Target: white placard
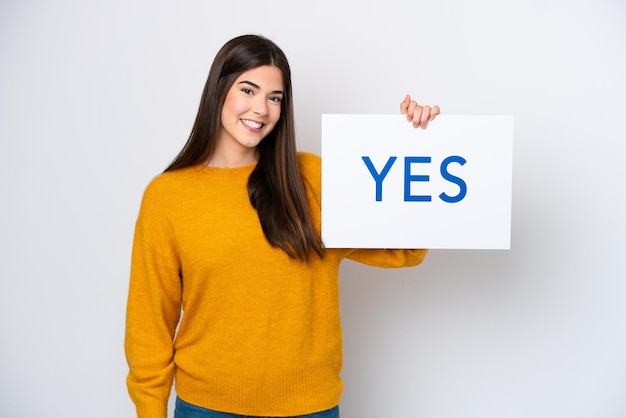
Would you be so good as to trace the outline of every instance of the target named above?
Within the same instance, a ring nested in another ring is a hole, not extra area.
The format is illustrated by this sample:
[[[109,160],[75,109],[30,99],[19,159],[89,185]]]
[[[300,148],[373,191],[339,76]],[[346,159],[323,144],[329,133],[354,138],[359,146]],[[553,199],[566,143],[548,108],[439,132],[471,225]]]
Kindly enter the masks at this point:
[[[413,128],[403,115],[333,115],[322,115],[322,237],[328,248],[435,248],[458,249],[510,249],[513,121],[513,116],[438,115],[425,130]]]

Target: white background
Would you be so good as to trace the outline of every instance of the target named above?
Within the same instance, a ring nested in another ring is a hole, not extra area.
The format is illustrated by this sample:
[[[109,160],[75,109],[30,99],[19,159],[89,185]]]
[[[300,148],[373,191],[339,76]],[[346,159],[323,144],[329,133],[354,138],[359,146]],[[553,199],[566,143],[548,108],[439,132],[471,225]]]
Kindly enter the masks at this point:
[[[433,251],[421,267],[403,270],[379,270],[348,262],[342,266],[342,295],[345,342],[343,417],[617,418],[626,416],[626,221],[624,151],[626,4],[620,0],[555,1],[529,0],[515,2],[484,0],[346,2],[246,1],[53,1],[5,0],[0,3],[0,371],[0,417],[133,417],[133,408],[126,394],[123,349],[124,315],[132,231],[143,187],[173,158],[189,134],[208,69],[218,48],[231,37],[245,33],[262,33],[274,39],[287,53],[293,68],[300,148],[319,153],[321,113],[394,113],[407,91],[423,102],[440,104],[445,113],[512,114],[515,119],[512,249],[508,251]]]

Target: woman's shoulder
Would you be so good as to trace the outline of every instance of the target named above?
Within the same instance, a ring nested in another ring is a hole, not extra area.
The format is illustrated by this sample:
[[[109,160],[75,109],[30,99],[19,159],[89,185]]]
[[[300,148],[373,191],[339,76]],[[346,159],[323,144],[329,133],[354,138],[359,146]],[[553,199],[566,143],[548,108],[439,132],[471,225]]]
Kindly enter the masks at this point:
[[[144,190],[144,200],[162,202],[171,196],[179,196],[184,190],[188,190],[193,183],[193,179],[198,177],[198,167],[190,167],[159,173],[150,180]]]
[[[319,204],[321,197],[321,158],[313,153],[300,151],[298,154],[298,158],[301,170],[302,178],[309,194],[309,198],[315,201]]]
[[[302,171],[305,176],[310,175],[317,175],[321,174],[321,158],[317,155],[310,152],[302,151],[298,151],[298,160]]]
[[[148,184],[147,188],[161,188],[176,187],[177,184],[187,181],[190,175],[194,171],[194,167],[188,167],[186,168],[178,169],[170,171],[166,171],[158,174],[154,176]]]

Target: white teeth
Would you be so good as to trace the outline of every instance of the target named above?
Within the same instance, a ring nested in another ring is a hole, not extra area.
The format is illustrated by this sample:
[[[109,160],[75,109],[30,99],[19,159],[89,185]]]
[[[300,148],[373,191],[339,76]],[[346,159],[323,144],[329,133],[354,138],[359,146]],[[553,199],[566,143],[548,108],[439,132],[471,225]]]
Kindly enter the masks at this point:
[[[243,124],[251,128],[257,129],[261,128],[262,124],[263,123],[256,122],[249,120],[245,120],[243,119],[241,120]]]

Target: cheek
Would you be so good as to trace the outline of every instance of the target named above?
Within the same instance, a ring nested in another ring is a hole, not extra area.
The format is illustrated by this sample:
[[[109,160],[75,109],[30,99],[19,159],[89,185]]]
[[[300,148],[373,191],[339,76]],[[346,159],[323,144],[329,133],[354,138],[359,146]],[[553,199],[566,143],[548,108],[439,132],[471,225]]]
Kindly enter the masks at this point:
[[[279,106],[278,105],[276,109],[271,109],[274,111],[270,111],[271,117],[274,124],[277,123],[281,116],[281,107]]]
[[[233,99],[230,95],[226,97],[223,107],[223,113],[232,113],[237,114],[240,112],[241,104],[235,99]]]
[[[233,116],[239,115],[245,113],[249,108],[249,103],[245,100],[241,98],[238,91],[232,88],[227,94],[224,101],[223,108],[223,112],[226,112]]]

